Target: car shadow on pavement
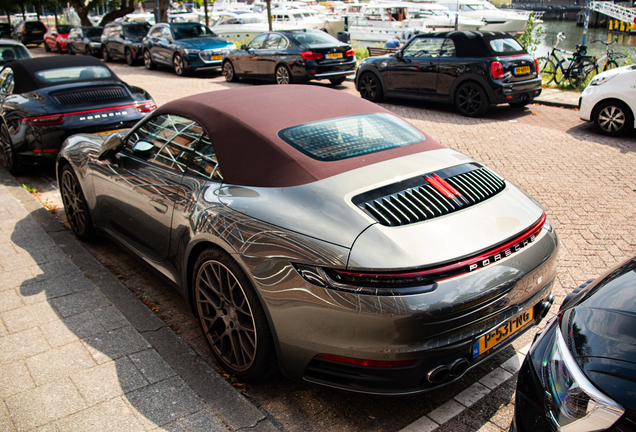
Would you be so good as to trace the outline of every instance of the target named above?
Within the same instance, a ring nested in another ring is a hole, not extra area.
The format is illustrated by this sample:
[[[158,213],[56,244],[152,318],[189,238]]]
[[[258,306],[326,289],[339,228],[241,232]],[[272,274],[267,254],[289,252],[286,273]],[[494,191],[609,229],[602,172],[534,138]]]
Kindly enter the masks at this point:
[[[595,143],[614,148],[618,150],[622,153],[629,153],[636,152],[636,129],[634,129],[625,135],[617,137],[606,136],[600,133],[596,128],[593,122],[585,122],[567,130],[566,133],[579,140]]]
[[[19,388],[23,391],[4,399],[17,430],[25,430],[55,423],[59,430],[101,430],[97,425],[107,423],[112,430],[143,431],[166,425],[178,429],[191,422],[207,421],[211,430],[226,430],[198,396],[162,358],[102,292],[102,277],[82,271],[58,245],[59,241],[70,244],[75,241],[69,233],[53,219],[43,207],[26,210],[16,201],[4,200],[2,231],[11,232],[1,261],[5,279],[16,286],[15,307],[2,312],[2,321],[10,336],[15,334],[15,349],[8,348],[1,358],[3,364],[18,362],[27,371]],[[160,325],[148,331],[159,331]],[[39,225],[44,221],[46,229]]]

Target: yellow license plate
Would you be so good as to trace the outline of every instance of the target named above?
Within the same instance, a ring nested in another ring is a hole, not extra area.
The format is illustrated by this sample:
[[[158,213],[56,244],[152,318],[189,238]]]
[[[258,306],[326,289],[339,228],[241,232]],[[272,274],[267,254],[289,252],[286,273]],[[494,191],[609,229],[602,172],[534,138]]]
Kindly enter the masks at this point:
[[[333,53],[329,54],[326,54],[326,58],[329,59],[342,58],[342,53]]]
[[[515,75],[529,74],[531,71],[531,70],[530,66],[523,66],[521,67],[515,67]]]
[[[35,30],[33,31],[31,32],[33,33],[41,33],[41,30]]]
[[[115,130],[110,130],[101,132],[97,132],[93,133],[95,135],[108,134],[122,130],[124,129],[117,129]]]
[[[219,60],[223,59],[223,55],[218,55],[216,56],[212,56],[211,55],[210,60]]]
[[[527,311],[511,319],[496,329],[481,337],[473,346],[473,359],[487,352],[508,338],[513,335],[527,324],[533,319],[533,307]]]

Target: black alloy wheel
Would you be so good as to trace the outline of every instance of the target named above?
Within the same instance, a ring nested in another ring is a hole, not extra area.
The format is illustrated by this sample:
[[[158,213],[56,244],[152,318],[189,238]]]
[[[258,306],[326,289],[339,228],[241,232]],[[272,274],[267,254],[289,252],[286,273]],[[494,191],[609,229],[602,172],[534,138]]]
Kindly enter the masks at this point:
[[[236,82],[240,79],[239,78],[236,74],[232,63],[228,59],[223,65],[223,67],[222,72],[227,82]]]
[[[157,68],[157,66],[153,61],[149,50],[144,50],[143,56],[144,62],[144,66],[149,70],[153,70]]]
[[[490,104],[486,92],[479,84],[472,82],[466,82],[468,83],[461,84],[456,93],[455,100],[456,107],[462,115],[469,117],[479,117],[484,115],[488,111]]]
[[[346,79],[345,77],[340,77],[342,78],[333,78],[329,79],[330,83],[335,86],[338,86],[342,84]]]
[[[88,241],[94,239],[96,235],[84,195],[78,180],[70,165],[65,165],[62,170],[59,187],[68,221],[73,232],[81,241]]]
[[[596,108],[594,116],[594,122],[599,131],[604,134],[610,136],[620,136],[630,131],[634,122],[633,114],[628,106],[623,102],[616,100],[610,100],[602,103]]]
[[[291,73],[287,67],[283,65],[279,65],[281,66],[278,66],[275,72],[275,78],[276,84],[282,85],[291,84],[293,83],[293,80],[291,76]]]
[[[262,307],[254,290],[247,277],[235,261],[225,253],[217,249],[210,248],[203,251],[195,263],[193,278],[193,283],[197,314],[205,336],[215,357],[226,370],[240,378],[250,381],[265,379],[276,371],[277,365],[272,336]]]
[[[135,64],[135,59],[133,55],[131,50],[127,48],[125,51],[125,58],[127,65],[132,66]]]
[[[57,48],[57,53],[59,54],[63,54],[63,51],[61,45],[58,43],[56,44]]]
[[[185,74],[185,66],[183,58],[179,53],[176,53],[173,59],[173,66],[175,74],[179,76],[184,76]]]
[[[68,44],[67,45],[67,53],[70,55],[75,55],[75,52],[73,50],[72,45]]]
[[[108,50],[106,46],[103,46],[103,61],[106,62],[110,62],[112,59],[108,52]]]
[[[21,165],[19,161],[18,157],[12,144],[9,132],[6,125],[2,124],[0,128],[0,140],[4,157],[5,162],[7,169],[11,174],[15,175],[20,173],[21,169]]]
[[[378,78],[371,72],[367,72],[363,73],[359,80],[358,85],[358,90],[362,98],[366,99],[373,102],[379,102],[383,97],[383,91],[382,86]]]

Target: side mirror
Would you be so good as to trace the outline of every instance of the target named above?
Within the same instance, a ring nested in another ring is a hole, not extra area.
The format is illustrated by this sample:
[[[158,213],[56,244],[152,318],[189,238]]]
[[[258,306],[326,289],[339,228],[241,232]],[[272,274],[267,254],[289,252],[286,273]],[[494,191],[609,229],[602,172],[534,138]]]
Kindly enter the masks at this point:
[[[97,157],[98,160],[102,160],[109,159],[116,153],[124,147],[124,144],[121,135],[114,133],[108,137],[102,145]]]
[[[247,45],[244,44],[240,46],[240,50],[245,50],[247,49]]]
[[[403,55],[402,51],[398,51],[394,53],[395,58],[399,59],[397,60],[401,60],[403,59]]]

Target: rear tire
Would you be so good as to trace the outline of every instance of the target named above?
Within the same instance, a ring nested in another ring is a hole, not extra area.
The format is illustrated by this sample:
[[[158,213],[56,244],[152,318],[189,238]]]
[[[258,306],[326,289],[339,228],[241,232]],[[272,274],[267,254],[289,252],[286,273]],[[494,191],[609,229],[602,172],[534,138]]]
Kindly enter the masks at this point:
[[[276,84],[283,85],[291,84],[293,83],[293,79],[291,73],[287,67],[283,65],[281,65],[276,68],[275,74],[275,78]]]
[[[634,123],[634,119],[633,114],[628,106],[623,102],[616,100],[610,100],[602,103],[597,107],[594,113],[594,122],[597,128],[602,134],[610,136],[620,136],[625,134],[631,130]]]
[[[377,102],[383,99],[383,90],[382,85],[376,75],[370,72],[367,72],[362,74],[359,80],[358,85],[358,90],[362,98],[373,102]]]
[[[6,166],[8,171],[13,175],[19,174],[22,170],[22,166],[20,162],[19,157],[16,153],[13,144],[12,144],[10,135],[6,125],[2,124],[0,128],[0,142],[4,156]]]
[[[469,117],[480,117],[486,114],[490,107],[490,103],[486,91],[478,84],[474,82],[467,82],[460,85],[455,95],[455,104],[459,112],[463,115]]]
[[[224,369],[238,377],[247,381],[264,380],[277,371],[277,363],[273,339],[263,308],[253,287],[248,278],[238,264],[226,253],[215,248],[210,248],[203,251],[195,263],[192,283],[197,314],[205,337],[214,355]]]
[[[44,44],[44,48],[45,52],[51,52],[51,50],[47,43],[45,41]]]
[[[60,182],[59,187],[68,221],[72,231],[81,241],[89,241],[95,238],[96,234],[85,198],[80,184],[71,166],[65,165],[62,170],[60,177]]]

